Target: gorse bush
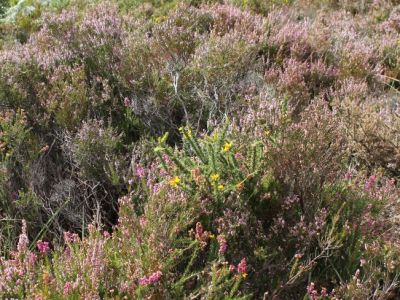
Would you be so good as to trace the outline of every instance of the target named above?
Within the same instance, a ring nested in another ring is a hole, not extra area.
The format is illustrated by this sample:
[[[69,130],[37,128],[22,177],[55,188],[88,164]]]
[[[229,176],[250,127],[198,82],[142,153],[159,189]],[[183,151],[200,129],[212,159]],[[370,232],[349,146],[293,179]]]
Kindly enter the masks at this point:
[[[0,26],[0,298],[39,299],[397,299],[399,295],[399,234],[398,219],[400,150],[399,88],[400,72],[398,59],[400,32],[398,2],[389,0],[369,1],[132,1],[74,0],[70,1],[14,1],[9,3]]]
[[[312,199],[313,215],[304,213],[299,197],[282,187],[284,183],[273,175],[271,161],[265,151],[266,143],[256,139],[243,144],[235,142],[227,126],[198,140],[189,127],[182,128],[183,145],[181,150],[165,145],[167,135],[159,139],[154,150],[157,158],[148,169],[137,164],[133,180],[131,193],[119,199],[119,219],[112,233],[103,230],[100,225],[89,225],[88,236],[82,239],[76,234],[64,232],[64,246],[55,246],[51,251],[47,242],[36,240],[38,255],[30,249],[25,227],[18,243],[18,251],[12,254],[13,259],[2,261],[1,266],[4,277],[0,291],[4,297],[63,297],[73,299],[78,297],[135,298],[151,297],[172,298],[197,297],[219,299],[242,299],[251,297],[300,298],[307,293],[305,286],[309,281],[308,292],[311,298],[328,296],[368,295],[373,288],[378,295],[392,290],[398,268],[395,258],[397,249],[392,246],[396,224],[390,219],[387,204],[396,205],[400,193],[392,181],[372,176],[364,180],[351,172],[333,182],[324,183],[318,199]],[[387,267],[376,265],[380,254]],[[332,292],[333,284],[340,279],[339,288]],[[26,281],[17,279],[21,271]]]

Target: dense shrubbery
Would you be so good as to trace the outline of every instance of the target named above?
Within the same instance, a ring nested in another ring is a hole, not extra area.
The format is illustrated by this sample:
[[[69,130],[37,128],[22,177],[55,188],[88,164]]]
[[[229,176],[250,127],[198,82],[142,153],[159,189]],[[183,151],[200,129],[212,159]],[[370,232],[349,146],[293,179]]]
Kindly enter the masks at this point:
[[[395,299],[399,298],[400,242],[398,219],[400,160],[399,45],[400,9],[396,1],[205,1],[19,1],[5,13],[0,29],[0,298],[52,299]]]

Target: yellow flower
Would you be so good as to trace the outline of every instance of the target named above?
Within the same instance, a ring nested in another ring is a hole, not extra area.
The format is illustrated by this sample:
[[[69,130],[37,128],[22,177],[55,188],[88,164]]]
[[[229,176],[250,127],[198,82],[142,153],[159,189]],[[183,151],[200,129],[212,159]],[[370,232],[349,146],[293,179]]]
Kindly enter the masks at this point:
[[[246,273],[242,273],[242,277],[245,278],[249,275]]]
[[[220,184],[220,186],[219,184],[217,188],[219,188],[217,189],[221,191],[224,190],[224,185]]]
[[[169,183],[171,186],[176,187],[180,184],[181,181],[179,177],[176,176],[170,180]]]
[[[186,133],[186,134],[188,138],[192,138],[192,133],[191,129],[188,129]]]
[[[226,142],[223,147],[223,152],[229,152],[231,149],[233,145],[232,142]]]
[[[210,234],[209,237],[210,238],[215,238],[215,235],[214,234]]]
[[[213,182],[217,182],[218,181],[220,176],[218,175],[220,174],[212,174],[210,177],[210,178]]]

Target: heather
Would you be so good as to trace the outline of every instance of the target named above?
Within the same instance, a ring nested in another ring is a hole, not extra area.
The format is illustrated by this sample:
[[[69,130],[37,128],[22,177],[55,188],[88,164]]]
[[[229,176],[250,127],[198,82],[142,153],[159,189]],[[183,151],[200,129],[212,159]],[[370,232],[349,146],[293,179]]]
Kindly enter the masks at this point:
[[[13,299],[395,299],[400,297],[400,237],[399,233],[400,169],[400,2],[393,0],[341,1],[325,0],[217,1],[61,0],[55,1],[21,0],[0,2],[0,299]]]

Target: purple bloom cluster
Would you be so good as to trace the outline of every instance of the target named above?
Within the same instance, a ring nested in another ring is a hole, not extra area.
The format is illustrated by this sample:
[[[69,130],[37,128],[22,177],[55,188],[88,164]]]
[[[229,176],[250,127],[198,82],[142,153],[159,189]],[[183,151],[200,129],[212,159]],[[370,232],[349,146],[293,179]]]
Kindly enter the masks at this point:
[[[159,282],[162,276],[163,275],[161,271],[157,271],[148,276],[145,276],[139,279],[139,284],[142,285],[153,285]]]

